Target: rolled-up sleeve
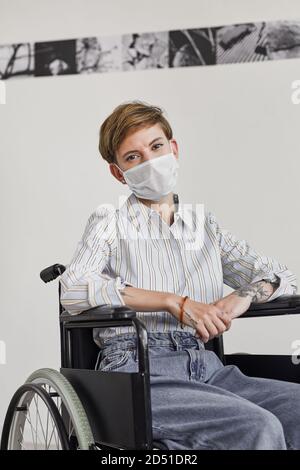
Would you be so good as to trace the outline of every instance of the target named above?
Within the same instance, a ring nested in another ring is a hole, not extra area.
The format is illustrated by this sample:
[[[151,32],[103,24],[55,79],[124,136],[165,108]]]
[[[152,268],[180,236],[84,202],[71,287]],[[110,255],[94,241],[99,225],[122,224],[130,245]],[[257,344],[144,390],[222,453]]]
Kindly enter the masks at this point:
[[[270,257],[261,254],[251,247],[246,240],[239,240],[230,232],[219,225],[214,214],[208,213],[209,220],[218,242],[220,252],[223,274],[223,282],[234,289],[262,280],[273,282],[279,282],[279,285],[268,299],[270,301],[280,296],[293,294],[297,294],[297,282],[296,277],[285,265]]]
[[[113,278],[104,272],[114,249],[114,242],[116,235],[116,220],[114,212],[109,210],[105,207],[99,206],[88,219],[83,236],[77,246],[76,250],[70,263],[60,278],[61,288],[60,302],[64,308],[69,314],[74,315],[93,307],[106,304],[120,306],[125,304],[120,292],[125,286],[130,284],[125,282],[119,275]]]

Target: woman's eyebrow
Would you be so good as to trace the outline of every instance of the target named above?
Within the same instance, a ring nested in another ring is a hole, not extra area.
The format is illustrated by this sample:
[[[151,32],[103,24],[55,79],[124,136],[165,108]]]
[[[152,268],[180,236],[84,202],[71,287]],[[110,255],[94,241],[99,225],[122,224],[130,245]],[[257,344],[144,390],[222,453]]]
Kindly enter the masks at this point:
[[[158,137],[156,138],[152,141],[149,143],[149,146],[153,144],[154,142],[158,140],[163,139],[163,137]]]
[[[127,151],[122,157],[122,159],[126,158],[127,155],[134,152],[138,152],[138,150],[129,150],[131,151]],[[149,143],[149,147],[150,146],[155,142],[158,140],[163,139],[163,137],[159,136],[161,137],[157,137]]]

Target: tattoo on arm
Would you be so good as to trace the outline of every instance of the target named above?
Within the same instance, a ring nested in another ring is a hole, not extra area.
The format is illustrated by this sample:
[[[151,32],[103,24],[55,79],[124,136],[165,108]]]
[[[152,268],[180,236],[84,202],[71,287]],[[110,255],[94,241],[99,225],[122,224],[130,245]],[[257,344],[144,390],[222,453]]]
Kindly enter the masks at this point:
[[[268,300],[268,299],[273,293],[279,285],[279,282],[258,281],[258,282],[244,286],[240,288],[232,293],[241,297],[251,296],[254,303],[262,303]]]
[[[193,326],[196,330],[198,322],[198,321],[193,318],[189,313],[184,310],[185,315],[187,316],[190,321],[192,328]]]

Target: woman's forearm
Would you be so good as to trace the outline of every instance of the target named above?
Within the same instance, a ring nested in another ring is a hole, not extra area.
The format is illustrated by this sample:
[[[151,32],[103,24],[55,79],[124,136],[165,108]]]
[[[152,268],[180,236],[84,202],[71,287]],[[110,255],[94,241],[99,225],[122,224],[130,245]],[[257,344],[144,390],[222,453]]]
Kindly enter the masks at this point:
[[[148,311],[170,311],[170,305],[177,301],[179,306],[181,297],[173,293],[148,290],[129,286],[126,286],[124,289],[120,290],[120,294],[121,294],[126,306],[134,310],[147,312]]]
[[[231,293],[241,297],[251,296],[254,303],[265,303],[268,299],[278,287],[279,283],[275,282],[258,281],[258,282],[244,286]]]
[[[149,311],[166,311],[179,313],[182,297],[173,293],[149,290],[128,286],[119,291],[123,299],[126,306],[134,310],[146,312]],[[250,295],[253,299],[252,301],[260,303],[267,301],[277,287],[277,284],[263,281],[259,281],[256,283],[239,288],[231,293],[241,297]]]

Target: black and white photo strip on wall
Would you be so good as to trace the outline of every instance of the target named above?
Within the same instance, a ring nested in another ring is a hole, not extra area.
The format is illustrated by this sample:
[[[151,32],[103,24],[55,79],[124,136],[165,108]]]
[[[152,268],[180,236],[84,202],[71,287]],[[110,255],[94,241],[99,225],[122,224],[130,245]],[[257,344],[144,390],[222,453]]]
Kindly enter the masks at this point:
[[[175,30],[166,32],[136,33],[117,36],[104,36],[42,42],[0,45],[0,79],[24,77],[35,77],[74,74],[99,73],[119,71],[129,71],[154,69],[241,63],[296,58],[300,58],[300,20],[298,21],[282,21],[235,24],[226,26]]]

